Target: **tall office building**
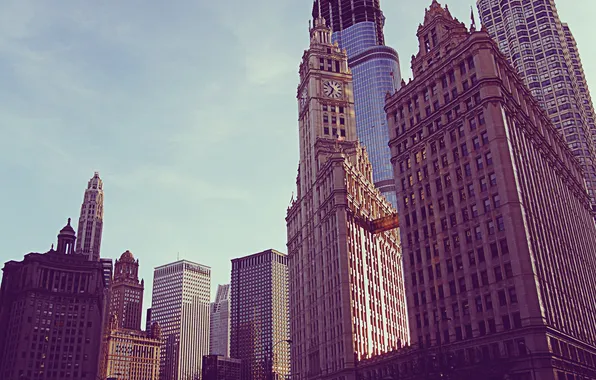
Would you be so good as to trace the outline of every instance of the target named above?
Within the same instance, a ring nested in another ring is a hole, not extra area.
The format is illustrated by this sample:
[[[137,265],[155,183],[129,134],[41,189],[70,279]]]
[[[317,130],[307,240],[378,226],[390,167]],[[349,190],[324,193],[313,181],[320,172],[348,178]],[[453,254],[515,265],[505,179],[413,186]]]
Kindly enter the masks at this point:
[[[110,317],[116,315],[119,327],[127,329],[140,330],[142,318],[142,306],[144,287],[144,280],[139,281],[138,275],[139,263],[134,257],[131,252],[127,250],[121,256],[114,265],[115,269],[111,287],[110,302]]]
[[[95,379],[98,372],[104,305],[103,301],[105,285],[101,262],[88,260],[85,256],[75,253],[76,234],[69,223],[59,232],[57,248],[44,253],[29,253],[20,261],[9,261],[4,265],[0,295],[0,367],[0,378],[4,380],[40,379]]]
[[[229,343],[230,335],[230,284],[223,285],[219,285],[217,290],[215,302],[211,302],[210,329],[210,355],[229,357],[230,355]]]
[[[419,51],[412,61],[414,79],[387,101],[387,110],[396,183],[402,193],[398,205],[400,218],[412,342],[434,358],[428,371],[456,371],[452,378],[491,378],[489,371],[502,371],[499,378],[546,380],[595,377],[596,373],[596,229],[588,195],[583,185],[581,167],[542,108],[485,31],[470,31],[434,0],[418,30]],[[441,355],[451,353],[456,363]]]
[[[292,373],[299,379],[355,379],[356,361],[391,350],[409,341],[398,234],[396,230],[376,231],[373,223],[385,217],[393,218],[394,209],[373,184],[372,168],[365,149],[357,141],[352,80],[346,53],[332,43],[331,30],[322,18],[317,18],[310,32],[310,48],[305,52],[299,69],[300,81],[298,88],[300,159],[297,181],[297,199],[293,200],[286,217],[289,255],[291,333],[292,345]]]
[[[78,226],[78,237],[76,249],[77,253],[83,254],[87,256],[89,260],[96,261],[100,261],[100,252],[103,224],[103,200],[104,196],[103,187],[103,183],[98,172],[95,172],[93,177],[89,180],[87,189],[85,191],[83,203],[82,203]]]
[[[182,260],[155,268],[154,275],[151,314],[151,322],[160,324],[162,336],[162,341],[160,371],[160,380],[175,380],[200,379],[203,356],[208,354],[209,348],[209,316],[211,271],[209,267],[185,260]]]
[[[315,0],[313,7],[313,19],[319,18],[319,12],[332,30],[332,41],[339,44],[340,49],[347,49],[348,63],[353,75],[353,86],[356,117],[356,132],[361,143],[366,146],[369,158],[372,164],[374,184],[395,207],[397,201],[388,145],[389,138],[384,107],[386,94],[395,92],[401,82],[398,52],[384,44],[383,28],[385,19],[379,5],[379,0]]]
[[[593,203],[596,207],[596,152],[595,148],[596,126],[594,119],[594,110],[576,44],[568,25],[561,22],[555,4],[554,0],[515,1],[511,0],[478,0],[477,4],[483,25],[497,43],[501,51],[521,76],[525,83],[565,140],[584,169],[587,187]]]
[[[288,342],[289,336],[288,277],[287,255],[271,249],[256,254],[232,260],[231,288],[230,345],[231,357],[242,360],[246,379],[254,380],[285,379],[290,375],[290,354]]]

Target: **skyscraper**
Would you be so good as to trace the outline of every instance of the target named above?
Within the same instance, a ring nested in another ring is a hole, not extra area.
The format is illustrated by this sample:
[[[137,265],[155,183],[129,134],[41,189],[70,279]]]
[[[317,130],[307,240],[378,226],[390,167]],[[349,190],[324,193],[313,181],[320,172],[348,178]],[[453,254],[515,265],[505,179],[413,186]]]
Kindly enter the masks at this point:
[[[340,49],[347,49],[348,63],[353,75],[353,85],[356,119],[356,132],[361,143],[367,148],[368,156],[373,168],[373,178],[375,185],[395,207],[397,201],[388,145],[389,138],[384,107],[386,94],[395,92],[401,82],[398,52],[384,44],[383,28],[385,19],[379,5],[379,0],[315,0],[313,7],[313,19],[319,18],[319,11],[333,32],[331,41],[339,43]]]
[[[104,196],[103,189],[103,183],[98,172],[95,172],[93,177],[89,180],[87,188],[85,192],[78,224],[79,237],[77,241],[76,251],[87,256],[89,260],[95,261],[99,261],[100,257],[100,252],[103,224],[103,200]]]
[[[596,229],[580,166],[542,108],[485,31],[470,31],[434,0],[418,30],[419,51],[412,61],[414,79],[387,101],[387,110],[396,183],[402,193],[398,205],[400,219],[412,344],[424,350],[433,376],[456,370],[455,378],[498,378],[547,380],[592,377],[596,374],[596,255]]]
[[[75,253],[76,234],[69,222],[59,233],[57,248],[44,253],[28,253],[22,261],[9,261],[4,265],[0,295],[0,369],[0,378],[4,380],[43,379],[94,379],[98,373],[98,364],[104,309],[104,292],[105,286],[101,262],[90,262],[85,256]]]
[[[142,306],[144,287],[144,280],[139,281],[138,275],[139,263],[134,257],[131,252],[127,250],[121,256],[114,265],[115,269],[111,288],[110,305],[110,317],[116,315],[119,327],[128,329],[141,330]]]
[[[229,342],[230,338],[230,284],[226,284],[224,285],[219,285],[217,290],[215,302],[211,302],[210,329],[210,355],[217,355],[226,357],[230,356]]]
[[[381,218],[393,218],[394,209],[373,184],[372,168],[365,149],[357,141],[352,80],[346,53],[332,43],[331,30],[322,18],[317,18],[310,32],[310,48],[304,53],[300,67],[300,83],[298,87],[300,158],[297,182],[297,198],[293,200],[287,212],[287,222],[292,354],[292,374],[299,379],[354,379],[357,361],[398,347],[409,341],[398,234],[396,230],[378,231],[374,227]]]
[[[152,323],[157,322],[161,328],[163,342],[161,350],[161,357],[160,380],[176,380],[199,379],[201,375],[202,358],[209,353],[209,315],[211,271],[209,267],[185,260],[181,260],[155,268],[154,275],[151,314]]]
[[[478,0],[477,4],[483,25],[498,44],[499,48],[520,75],[524,82],[546,113],[580,162],[585,172],[586,183],[592,204],[596,206],[596,152],[594,142],[596,138],[596,125],[594,121],[594,110],[576,44],[568,25],[561,22],[555,4],[554,0],[536,0],[524,2],[509,0]]]
[[[290,375],[289,334],[288,277],[287,255],[271,249],[256,254],[232,260],[230,322],[230,357],[242,360],[247,379],[254,380],[283,379]]]

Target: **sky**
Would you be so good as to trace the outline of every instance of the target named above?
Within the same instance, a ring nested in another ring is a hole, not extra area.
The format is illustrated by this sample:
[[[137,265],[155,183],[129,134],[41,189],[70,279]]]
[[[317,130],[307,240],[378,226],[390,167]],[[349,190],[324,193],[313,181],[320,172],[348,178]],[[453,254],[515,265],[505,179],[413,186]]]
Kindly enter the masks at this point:
[[[101,172],[105,193],[102,256],[115,259],[128,249],[140,260],[140,274],[145,280],[145,308],[150,306],[153,267],[186,258],[212,267],[212,290],[230,279],[230,260],[271,248],[286,252],[285,214],[295,187],[298,161],[298,135],[296,92],[299,61],[309,42],[308,26],[311,0],[195,0],[157,1],[1,0],[0,11],[0,261],[21,260],[26,253],[47,251],[70,216],[76,226],[84,191],[95,170]],[[417,50],[416,30],[431,0],[381,0],[381,5],[387,19],[385,27],[386,43],[399,51],[403,77],[410,77],[410,58]],[[596,2],[584,0],[557,0],[560,15],[576,36],[589,84],[596,86],[596,52],[590,44],[592,15],[596,13]],[[472,1],[454,0],[447,3],[453,15],[468,22]]]

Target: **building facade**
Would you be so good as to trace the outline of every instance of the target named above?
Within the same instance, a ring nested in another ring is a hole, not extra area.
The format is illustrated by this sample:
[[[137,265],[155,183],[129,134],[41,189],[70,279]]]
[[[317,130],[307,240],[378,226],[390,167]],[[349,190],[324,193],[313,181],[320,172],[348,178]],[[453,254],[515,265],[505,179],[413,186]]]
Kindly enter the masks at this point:
[[[310,31],[310,48],[304,53],[300,69],[300,83],[298,87],[300,159],[297,181],[297,198],[292,201],[286,216],[289,256],[291,336],[292,344],[292,374],[299,379],[355,379],[357,361],[397,348],[409,340],[399,242],[396,229],[375,234],[370,227],[370,221],[393,215],[394,209],[374,186],[371,165],[364,147],[360,146],[357,139],[352,80],[346,53],[332,42],[331,29],[318,17]],[[334,118],[340,120],[337,134],[328,121]]]
[[[218,355],[207,355],[203,357],[202,380],[242,380],[242,361],[239,359],[235,359]]]
[[[596,160],[594,140],[596,136],[596,125],[594,121],[594,110],[576,43],[567,24],[561,22],[554,0],[541,0],[528,2],[492,0],[478,0],[477,3],[482,23],[497,43],[501,51],[508,59],[563,137],[581,164],[584,171],[588,192],[596,206]]]
[[[161,328],[162,336],[162,341],[160,367],[160,380],[191,380],[200,379],[202,362],[202,357],[208,354],[209,348],[209,312],[211,271],[209,267],[186,260],[182,260],[155,268],[154,273],[151,315],[151,323],[158,323]]]
[[[217,355],[225,357],[229,357],[230,355],[229,343],[230,339],[230,284],[226,284],[224,285],[218,285],[215,302],[211,302],[210,317],[210,355]]]
[[[118,319],[116,315],[112,315],[107,334],[105,356],[104,360],[106,364],[105,371],[100,378],[114,378],[118,380],[159,380],[161,339],[161,330],[157,322],[149,330],[145,332],[138,330],[119,327]]]
[[[118,319],[118,326],[125,329],[141,330],[142,312],[142,306],[144,287],[144,280],[139,281],[138,274],[139,264],[138,260],[135,260],[133,254],[128,250],[121,255],[120,259],[116,261],[110,296],[110,317],[115,314]]]
[[[596,378],[596,291],[594,287],[596,262],[596,229],[580,165],[548,117],[486,31],[470,31],[434,0],[418,30],[419,52],[412,60],[414,79],[388,100],[386,105],[396,183],[402,195],[398,201],[406,278],[408,308],[413,346],[435,356],[432,368],[453,369],[452,360],[456,362],[461,377],[478,378],[491,375],[486,371],[506,371],[495,378],[543,379]]]
[[[288,342],[289,337],[288,276],[287,255],[271,249],[256,254],[232,260],[230,320],[230,357],[243,360],[246,379],[251,380],[263,380],[270,379],[269,374],[272,373],[272,379],[286,379],[290,374],[290,352]]]
[[[98,172],[95,172],[93,177],[88,181],[88,187],[85,191],[83,203],[82,203],[78,226],[79,237],[77,241],[76,251],[86,256],[93,261],[99,261],[103,226],[103,203],[104,199],[103,184]]]
[[[59,233],[57,249],[42,253],[28,253],[21,262],[9,261],[4,265],[0,295],[0,349],[0,377],[4,380],[40,379],[94,379],[98,373],[99,352],[101,343],[105,286],[101,262],[90,261],[83,255],[75,253],[76,234],[69,222]]]
[[[354,103],[356,118],[356,128],[358,139],[367,148],[368,156],[373,168],[373,178],[375,185],[395,207],[397,201],[388,145],[389,138],[384,107],[386,94],[395,92],[401,82],[398,52],[384,44],[383,26],[385,18],[380,8],[379,0],[352,0],[348,1],[328,0],[316,0],[313,9],[313,19],[319,18],[319,12],[333,31],[332,41],[338,43],[340,49],[346,49],[348,57],[348,64],[353,76]]]

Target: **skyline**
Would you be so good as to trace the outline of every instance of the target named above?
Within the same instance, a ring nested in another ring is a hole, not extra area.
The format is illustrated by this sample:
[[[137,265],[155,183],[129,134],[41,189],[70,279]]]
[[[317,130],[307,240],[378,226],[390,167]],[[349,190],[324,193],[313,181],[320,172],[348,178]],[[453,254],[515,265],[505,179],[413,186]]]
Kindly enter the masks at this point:
[[[1,241],[0,260],[21,260],[25,253],[47,251],[67,217],[77,218],[85,187],[94,171],[99,171],[105,186],[105,221],[102,245],[102,256],[115,259],[128,249],[140,260],[140,275],[151,288],[153,267],[176,261],[177,256],[212,267],[212,295],[218,284],[229,283],[230,259],[273,248],[286,253],[285,213],[294,189],[298,154],[296,90],[300,57],[309,44],[305,35],[312,4],[284,1],[234,4],[243,20],[222,13],[229,4],[176,3],[163,10],[149,4],[141,12],[130,3],[116,6],[66,3],[61,7],[31,9],[33,1],[7,1],[0,8],[0,61],[2,77],[0,123],[5,138],[0,142],[0,175],[11,180],[0,189],[0,225],[8,238]],[[416,50],[414,32],[430,0],[398,10],[401,4],[381,2],[387,21],[385,27],[386,43],[399,51],[403,78],[410,78],[410,57]],[[556,2],[563,22],[568,22],[577,40],[589,84],[596,83],[596,53],[589,51],[589,17],[596,5],[587,3],[581,10],[572,8],[572,0]],[[448,1],[452,13],[468,24],[470,2]],[[210,36],[214,27],[223,41],[197,41],[203,32]],[[256,24],[250,21],[268,9],[279,13]],[[219,58],[206,58],[201,52],[218,47]],[[150,307],[151,292],[145,292],[144,308]],[[234,42],[220,48],[227,38]],[[240,54],[243,62],[232,62]],[[230,121],[221,120],[221,111]],[[238,169],[238,161],[247,165]]]

